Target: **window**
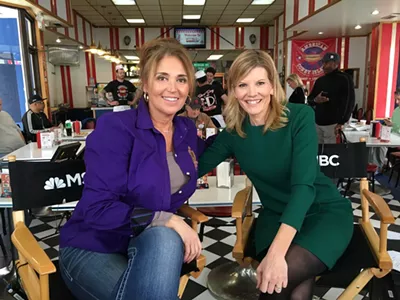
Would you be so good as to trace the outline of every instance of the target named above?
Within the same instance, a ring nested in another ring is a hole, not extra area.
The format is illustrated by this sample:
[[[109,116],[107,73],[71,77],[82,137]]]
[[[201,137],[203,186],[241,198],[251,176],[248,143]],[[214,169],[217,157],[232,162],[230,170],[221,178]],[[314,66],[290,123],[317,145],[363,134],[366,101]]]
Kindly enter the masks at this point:
[[[25,10],[4,6],[0,6],[0,97],[3,101],[3,110],[8,112],[13,118],[15,122],[20,123],[22,115],[27,111],[27,98],[34,93],[40,93],[40,82],[37,49],[36,47],[35,22]]]

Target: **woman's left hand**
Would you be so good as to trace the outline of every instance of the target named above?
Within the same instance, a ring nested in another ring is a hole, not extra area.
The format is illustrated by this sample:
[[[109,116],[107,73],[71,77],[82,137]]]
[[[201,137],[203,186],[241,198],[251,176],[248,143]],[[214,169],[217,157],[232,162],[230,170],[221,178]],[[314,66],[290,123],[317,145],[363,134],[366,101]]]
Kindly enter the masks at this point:
[[[260,264],[257,269],[257,287],[262,293],[266,293],[273,294],[274,292],[279,293],[283,290],[282,289],[287,287],[288,279],[288,268],[287,263],[284,256],[280,254],[267,253],[267,254],[264,258]]]

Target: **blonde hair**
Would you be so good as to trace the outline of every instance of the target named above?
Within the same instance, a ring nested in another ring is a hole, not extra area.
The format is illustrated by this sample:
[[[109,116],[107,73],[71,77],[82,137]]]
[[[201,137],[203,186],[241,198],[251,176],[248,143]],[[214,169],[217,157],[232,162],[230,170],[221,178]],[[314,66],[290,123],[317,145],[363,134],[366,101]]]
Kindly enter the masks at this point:
[[[298,74],[293,74],[295,73],[291,74],[287,77],[286,81],[290,80],[295,83],[296,83],[297,87],[305,88],[304,87],[304,85],[302,80]]]
[[[285,93],[279,81],[279,77],[273,60],[266,52],[259,50],[247,50],[238,56],[233,63],[229,71],[228,84],[228,102],[224,112],[227,130],[230,131],[235,130],[239,136],[244,137],[246,136],[243,130],[243,122],[248,115],[240,105],[234,94],[234,89],[240,81],[252,71],[256,67],[263,67],[267,72],[269,80],[273,89],[273,96],[272,94],[268,112],[266,118],[263,132],[265,133],[269,130],[276,130],[285,126],[288,120],[286,114],[286,100]]]
[[[144,84],[149,82],[154,75],[158,64],[164,57],[169,56],[174,57],[180,60],[186,72],[189,86],[189,96],[192,96],[195,86],[194,67],[186,49],[174,38],[160,38],[158,39],[154,39],[144,44],[140,50],[140,60],[139,64],[140,74],[140,79],[138,92],[136,93],[135,100],[136,101],[142,97],[144,92],[143,88]]]

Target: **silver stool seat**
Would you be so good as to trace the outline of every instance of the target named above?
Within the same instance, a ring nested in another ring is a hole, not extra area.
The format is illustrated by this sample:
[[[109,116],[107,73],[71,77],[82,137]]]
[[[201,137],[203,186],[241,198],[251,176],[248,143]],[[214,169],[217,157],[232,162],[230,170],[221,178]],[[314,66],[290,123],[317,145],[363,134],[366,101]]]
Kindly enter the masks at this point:
[[[213,269],[208,276],[208,288],[213,297],[219,300],[258,300],[260,292],[256,287],[256,270],[250,265],[247,267],[242,267],[236,262],[229,262]]]

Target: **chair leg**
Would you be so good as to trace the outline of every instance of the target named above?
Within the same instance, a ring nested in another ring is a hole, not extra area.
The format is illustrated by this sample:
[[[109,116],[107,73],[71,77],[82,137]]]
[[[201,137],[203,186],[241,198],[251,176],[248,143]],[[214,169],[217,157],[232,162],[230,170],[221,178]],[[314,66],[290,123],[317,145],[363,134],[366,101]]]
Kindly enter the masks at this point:
[[[351,184],[353,180],[352,178],[349,178],[347,182],[347,183],[344,193],[344,197],[346,197],[348,192],[350,189]]]
[[[178,298],[181,299],[183,295],[185,289],[190,277],[190,275],[186,274],[187,275],[183,275],[180,279],[180,281],[178,293]]]
[[[400,174],[400,168],[397,174],[397,178],[396,181],[395,188],[397,188],[399,182]]]
[[[1,235],[0,236],[0,246],[4,256],[6,259],[8,256],[8,255],[3,239]]]
[[[6,236],[7,234],[6,226],[5,213],[5,209],[0,209],[1,219],[2,224],[3,228],[3,235]]]
[[[338,300],[343,300],[354,299],[362,290],[365,286],[374,276],[373,272],[372,274],[372,269],[364,269],[352,282],[346,289],[338,298]]]
[[[389,184],[391,180],[393,175],[394,169],[393,167],[391,170],[391,171],[388,182]]]
[[[205,223],[201,223],[200,226],[199,238],[202,243],[203,241],[204,235]]]
[[[375,192],[375,173],[372,173],[371,176],[371,185],[372,189],[371,189],[374,194]]]

